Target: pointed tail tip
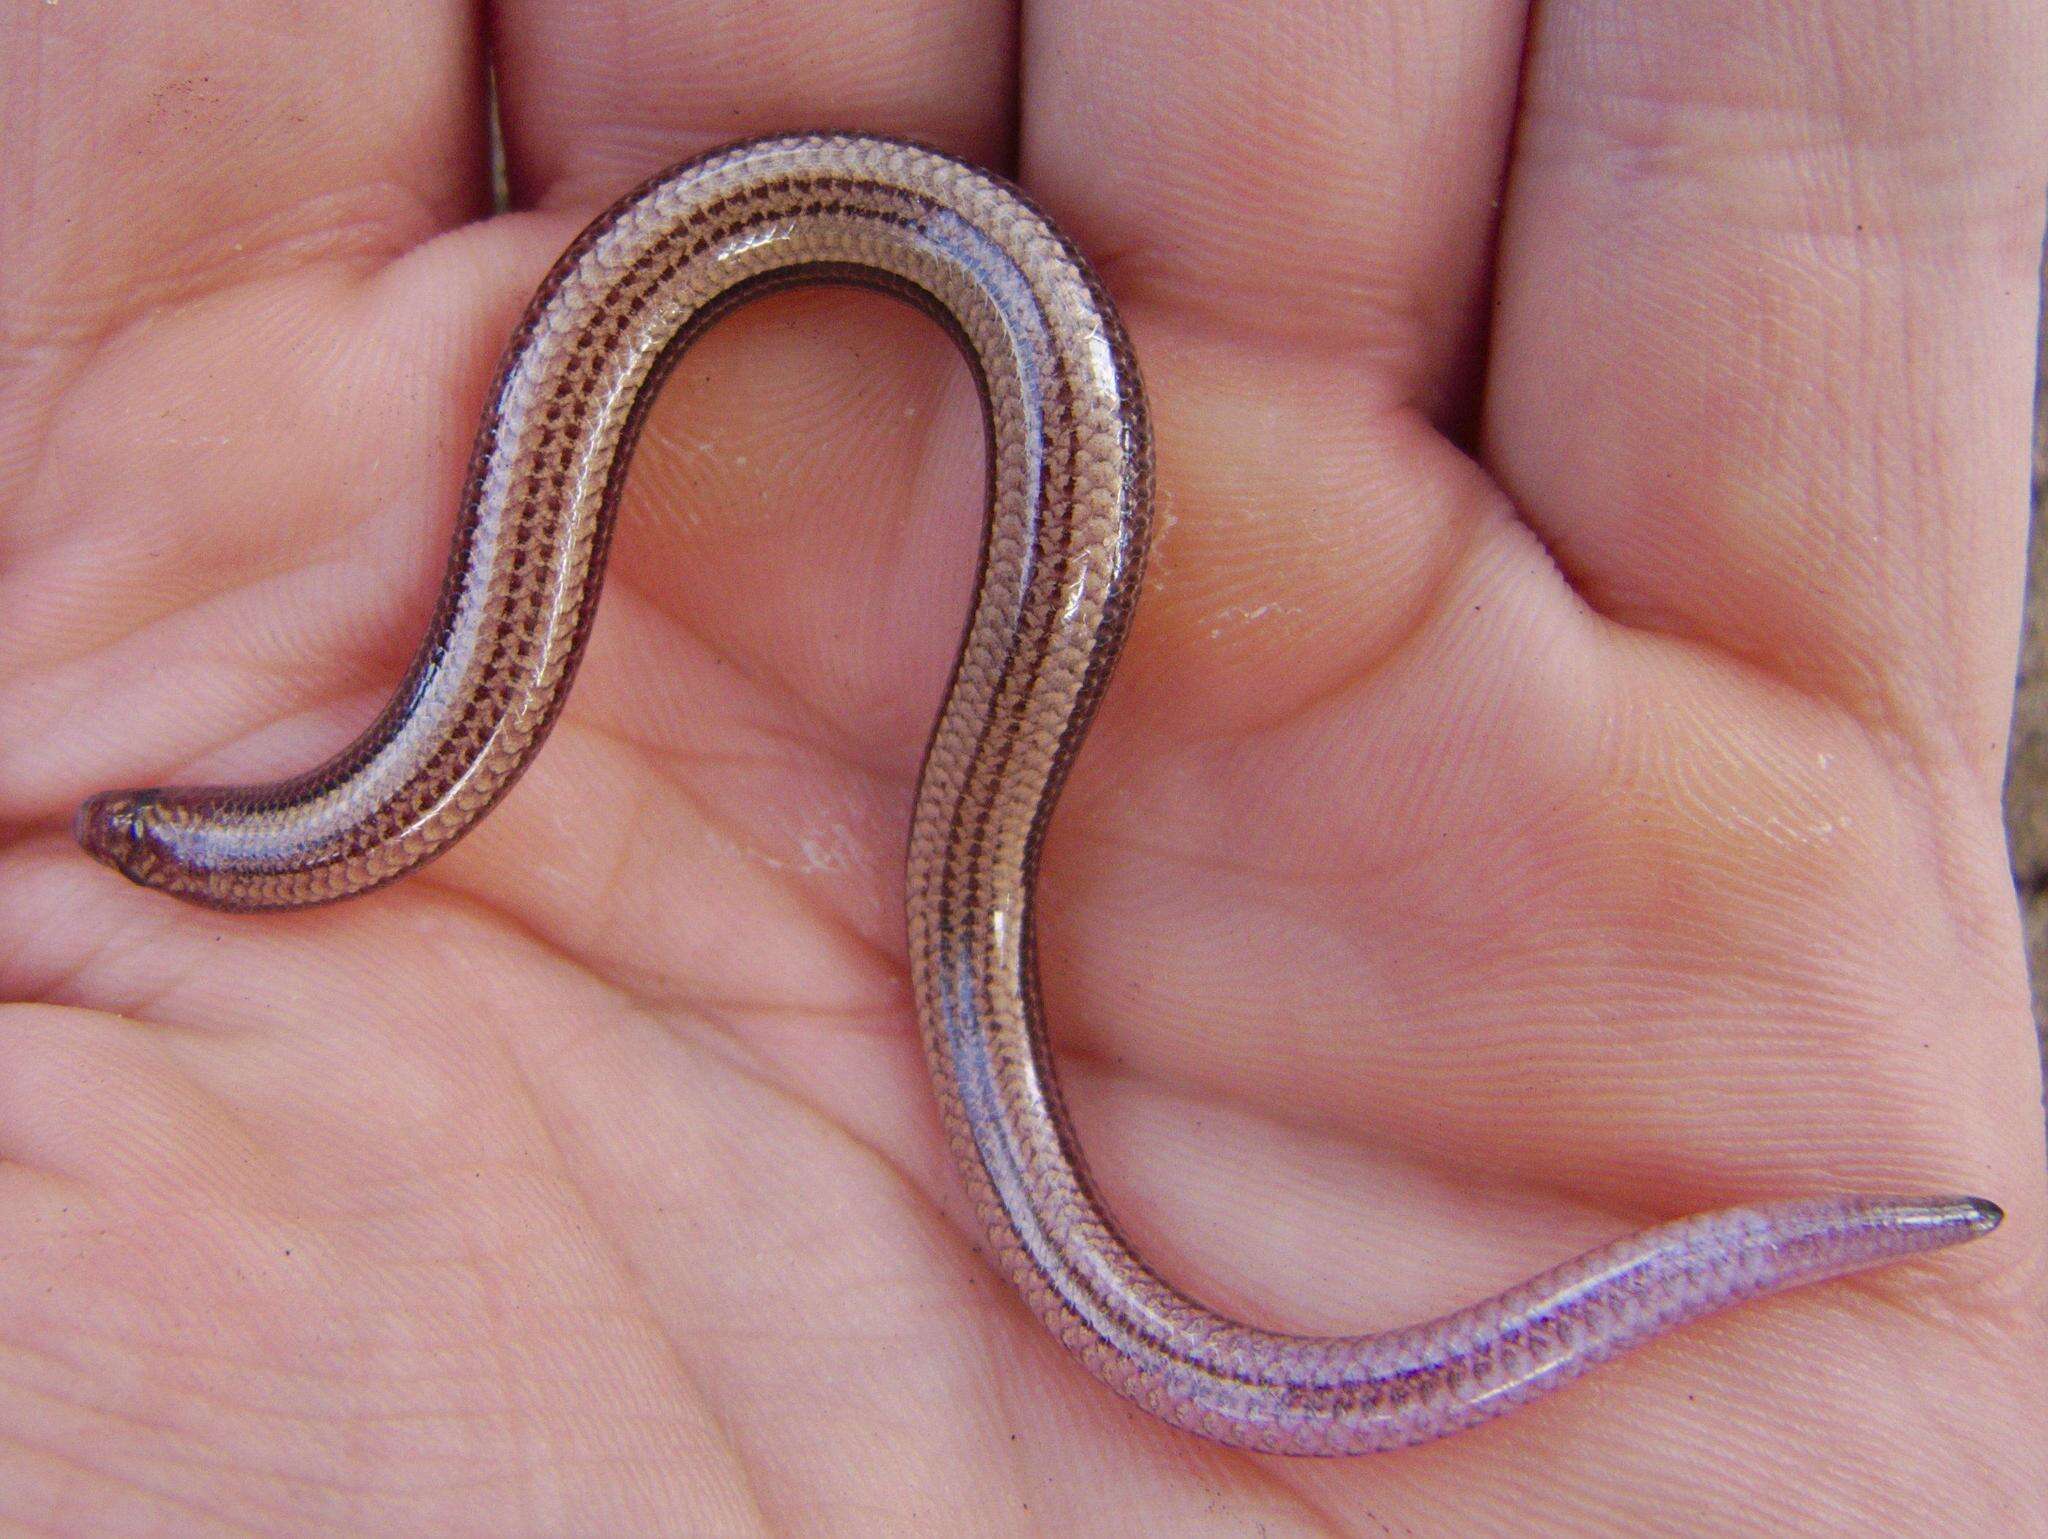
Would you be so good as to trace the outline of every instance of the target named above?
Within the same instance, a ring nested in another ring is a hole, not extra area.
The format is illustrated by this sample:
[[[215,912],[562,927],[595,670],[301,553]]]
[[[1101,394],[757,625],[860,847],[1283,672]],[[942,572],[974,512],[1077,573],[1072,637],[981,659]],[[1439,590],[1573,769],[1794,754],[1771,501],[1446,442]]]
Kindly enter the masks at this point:
[[[1969,1232],[1967,1238],[1976,1238],[1990,1233],[2001,1224],[2005,1216],[2004,1210],[1997,1204],[1987,1199],[1975,1197],[1965,1197],[1958,1200],[1956,1205],[1963,1211],[1961,1215],[1963,1223]]]
[[[1906,1220],[1906,1227],[1919,1233],[1921,1246],[1940,1247],[1968,1243],[1991,1233],[2004,1219],[2004,1210],[1995,1202],[1972,1196],[1942,1196],[1923,1199],[1912,1205]]]

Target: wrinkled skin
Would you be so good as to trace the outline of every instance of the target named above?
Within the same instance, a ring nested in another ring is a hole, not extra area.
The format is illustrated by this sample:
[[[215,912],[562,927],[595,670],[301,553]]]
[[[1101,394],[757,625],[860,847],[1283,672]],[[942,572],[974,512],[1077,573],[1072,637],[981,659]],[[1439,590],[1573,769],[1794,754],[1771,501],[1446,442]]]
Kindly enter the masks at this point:
[[[0,1522],[62,1533],[2027,1534],[2044,1510],[2043,1122],[1997,806],[2017,608],[2043,159],[2041,7],[1688,0],[1657,6],[1457,0],[1318,7],[1234,0],[980,4],[517,4],[370,7],[62,3],[0,20]],[[1414,1453],[1328,1464],[1232,1456],[1148,1422],[1067,1362],[979,1259],[922,1078],[906,993],[900,860],[915,766],[961,624],[978,523],[980,437],[966,375],[932,327],[873,297],[785,296],[719,329],[674,377],[640,457],[589,666],[539,766],[470,841],[378,897],[306,915],[227,919],[129,888],[66,841],[71,805],[95,788],[302,768],[369,719],[424,625],[481,392],[524,296],[574,230],[624,185],[717,139],[797,125],[909,133],[1018,174],[1100,261],[1134,331],[1158,417],[1163,522],[1132,648],[1049,845],[1043,938],[1049,1006],[1083,1137],[1115,1206],[1165,1270],[1215,1303],[1285,1327],[1363,1329],[1450,1307],[1653,1218],[1755,1198],[1842,1189],[1982,1191],[2011,1217],[1980,1245],[1707,1321],[1505,1422]],[[488,218],[482,66],[500,70],[514,208]]]

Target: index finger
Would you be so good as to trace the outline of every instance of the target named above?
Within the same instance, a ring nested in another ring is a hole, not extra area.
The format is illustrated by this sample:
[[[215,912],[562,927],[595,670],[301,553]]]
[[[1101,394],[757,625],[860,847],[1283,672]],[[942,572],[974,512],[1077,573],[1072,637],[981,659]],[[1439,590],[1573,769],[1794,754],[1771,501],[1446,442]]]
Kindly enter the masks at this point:
[[[499,0],[492,35],[515,198],[522,202],[598,201],[636,179],[716,143],[780,129],[845,128],[918,138],[1000,170],[1008,162],[1012,134],[1014,13],[1009,0],[775,0],[747,4]]]
[[[69,344],[102,335],[126,317],[192,292],[268,271],[284,252],[295,265],[324,250],[379,260],[470,214],[486,191],[479,57],[467,7],[453,2],[372,6],[333,0],[276,8],[140,0],[119,6],[15,5],[0,16],[0,309],[9,342]],[[17,377],[1,387],[48,392]],[[32,409],[0,420],[33,421]]]

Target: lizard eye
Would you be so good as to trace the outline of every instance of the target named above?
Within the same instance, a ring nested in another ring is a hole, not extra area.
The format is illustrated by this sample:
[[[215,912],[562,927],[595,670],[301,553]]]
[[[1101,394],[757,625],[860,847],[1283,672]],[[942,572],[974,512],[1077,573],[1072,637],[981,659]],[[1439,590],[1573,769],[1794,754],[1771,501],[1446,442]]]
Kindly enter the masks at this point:
[[[151,876],[164,866],[168,855],[162,844],[157,799],[152,791],[108,792],[91,798],[81,806],[74,821],[74,836],[87,853],[136,882],[147,885]]]

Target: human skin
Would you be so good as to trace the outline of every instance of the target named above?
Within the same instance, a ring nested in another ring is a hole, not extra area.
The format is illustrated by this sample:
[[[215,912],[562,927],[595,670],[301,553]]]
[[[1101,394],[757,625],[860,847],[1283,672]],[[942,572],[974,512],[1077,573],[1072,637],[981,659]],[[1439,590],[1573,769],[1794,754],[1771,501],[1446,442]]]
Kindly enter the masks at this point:
[[[1547,5],[1287,4],[960,5],[498,6],[484,38],[469,7],[65,4],[0,19],[0,998],[0,1523],[63,1533],[2021,1533],[2047,1502],[2041,1090],[1997,806],[2018,604],[2044,153],[2040,6]],[[173,905],[92,866],[63,835],[75,800],[102,785],[253,777],[314,762],[381,705],[424,625],[489,368],[529,289],[582,221],[646,172],[721,139],[806,124],[911,134],[1018,175],[1099,262],[1133,332],[1158,422],[1161,524],[1130,650],[1048,842],[1041,915],[1047,1003],[1082,1138],[1117,1213],[1170,1276],[1233,1314],[1295,1329],[1352,1330],[1422,1318],[1660,1217],[1833,1189],[1981,1191],[2010,1217],[1978,1245],[1708,1320],[1493,1426],[1402,1455],[1309,1464],[1231,1454],[1152,1423],[1073,1367],[982,1260],[923,1082],[903,958],[901,850],[917,762],[963,617],[979,522],[980,434],[968,377],[930,325],[875,298],[808,294],[764,302],[708,336],[672,380],[641,449],[589,662],[535,770],[460,849],[387,893],[314,914],[226,918]],[[516,214],[488,220],[479,73],[498,67]]]

